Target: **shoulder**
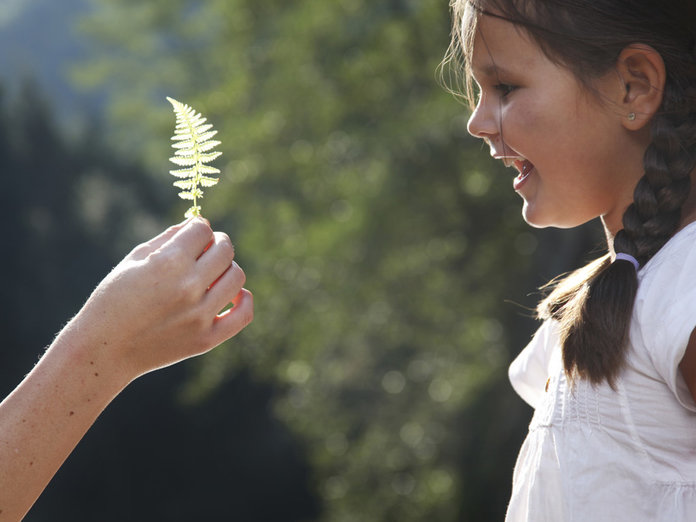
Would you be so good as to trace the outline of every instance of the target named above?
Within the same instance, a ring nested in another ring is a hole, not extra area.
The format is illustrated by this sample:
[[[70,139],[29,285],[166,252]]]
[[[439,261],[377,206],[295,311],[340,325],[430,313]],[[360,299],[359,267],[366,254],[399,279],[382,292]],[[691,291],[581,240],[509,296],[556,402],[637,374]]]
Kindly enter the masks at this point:
[[[696,304],[696,221],[678,232],[638,273],[639,284],[635,302],[634,317],[640,321],[647,321],[651,323],[667,313],[672,314],[684,313],[691,314],[696,314],[693,310],[673,306],[679,303],[688,304]]]
[[[656,286],[664,290],[672,290],[676,292],[688,289],[680,286],[685,283],[689,285],[696,284],[696,222],[692,222],[673,236],[653,258],[638,273],[639,284],[638,297],[658,297],[650,293]]]
[[[684,355],[692,333],[696,327],[696,223],[691,223],[675,235],[638,273],[639,284],[634,306],[631,330],[631,343],[638,354],[644,354],[660,377],[684,404],[681,398],[684,388],[678,367]]]

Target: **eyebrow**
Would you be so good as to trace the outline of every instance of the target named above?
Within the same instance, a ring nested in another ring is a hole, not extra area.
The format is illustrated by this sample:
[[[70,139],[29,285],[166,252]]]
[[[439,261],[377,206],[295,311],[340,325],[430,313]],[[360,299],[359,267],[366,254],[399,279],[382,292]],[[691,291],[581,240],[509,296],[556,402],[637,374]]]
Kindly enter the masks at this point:
[[[474,74],[478,74],[482,76],[488,77],[492,77],[496,78],[502,75],[502,76],[511,75],[510,71],[498,65],[490,63],[482,67],[472,67]]]

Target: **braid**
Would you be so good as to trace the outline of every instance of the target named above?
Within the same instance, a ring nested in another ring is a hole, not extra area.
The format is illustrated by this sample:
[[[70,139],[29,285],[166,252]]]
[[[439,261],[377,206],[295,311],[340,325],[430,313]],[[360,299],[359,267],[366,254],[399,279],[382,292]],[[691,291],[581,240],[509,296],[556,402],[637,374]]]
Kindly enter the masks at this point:
[[[644,157],[645,175],[639,180],[634,193],[634,201],[625,212],[623,218],[624,227],[614,238],[615,251],[632,255],[643,267],[680,228],[682,208],[691,190],[690,175],[696,164],[696,87],[683,89],[674,81],[668,81],[665,88],[661,112],[652,119],[651,140]],[[605,379],[612,385],[623,364],[631,315],[638,284],[635,270],[628,262],[608,263],[606,258],[604,264],[581,285],[577,286],[563,304],[556,301],[555,311],[548,298],[543,303],[562,324],[563,359],[566,372],[572,380],[576,375],[597,384]]]

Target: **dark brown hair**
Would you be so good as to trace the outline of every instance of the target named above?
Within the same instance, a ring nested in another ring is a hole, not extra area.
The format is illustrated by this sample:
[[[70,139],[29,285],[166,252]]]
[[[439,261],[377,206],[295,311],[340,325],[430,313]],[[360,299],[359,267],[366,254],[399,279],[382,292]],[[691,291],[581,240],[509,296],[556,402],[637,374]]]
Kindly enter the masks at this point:
[[[633,202],[623,214],[623,227],[614,238],[614,250],[634,256],[643,267],[680,228],[681,210],[691,190],[690,174],[696,166],[696,1],[687,0],[452,0],[453,39],[445,61],[461,68],[462,91],[473,105],[473,82],[471,72],[471,55],[478,19],[485,14],[503,18],[526,31],[548,58],[572,71],[578,80],[592,90],[592,81],[614,68],[621,51],[629,45],[639,43],[649,45],[660,54],[665,64],[666,77],[661,106],[650,123],[651,141],[644,155],[644,174],[636,186]],[[570,380],[578,376],[599,384],[606,380],[612,385],[624,363],[629,325],[638,284],[636,273],[630,261],[612,262],[607,254],[552,284],[553,291],[538,305],[538,315],[543,319],[554,318],[561,324],[564,368]]]

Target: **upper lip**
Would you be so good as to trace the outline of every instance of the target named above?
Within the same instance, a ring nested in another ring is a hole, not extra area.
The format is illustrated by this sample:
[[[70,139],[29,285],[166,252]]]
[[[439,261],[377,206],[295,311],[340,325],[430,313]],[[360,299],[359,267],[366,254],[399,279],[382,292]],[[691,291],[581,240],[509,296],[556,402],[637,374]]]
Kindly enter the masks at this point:
[[[502,161],[506,167],[514,167],[520,172],[522,172],[524,162],[527,161],[524,157],[518,155],[507,153],[509,154],[496,154],[492,151],[492,157]]]

